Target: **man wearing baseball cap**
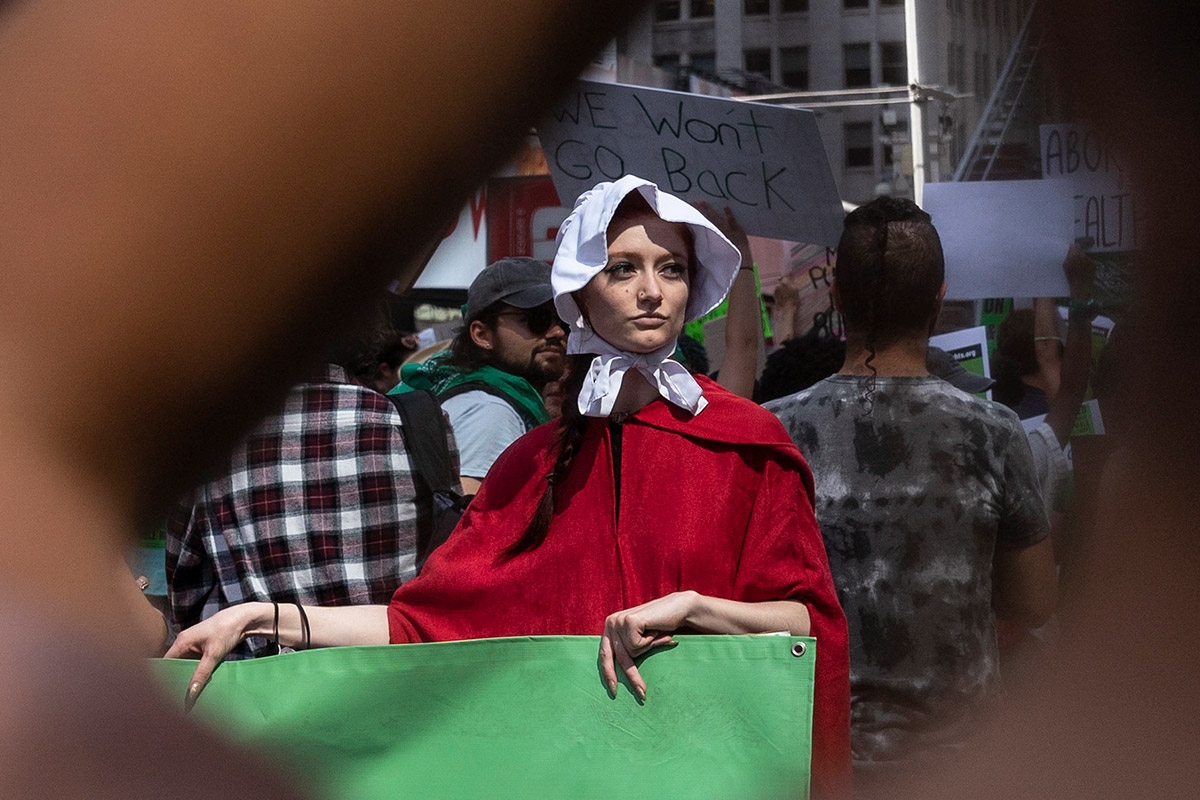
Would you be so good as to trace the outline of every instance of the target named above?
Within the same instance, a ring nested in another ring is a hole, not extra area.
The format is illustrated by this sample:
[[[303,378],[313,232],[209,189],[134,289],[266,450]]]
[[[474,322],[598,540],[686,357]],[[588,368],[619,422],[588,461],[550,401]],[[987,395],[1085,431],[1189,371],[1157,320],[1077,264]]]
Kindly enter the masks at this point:
[[[401,370],[401,383],[391,393],[419,390],[431,391],[449,417],[459,449],[464,493],[473,495],[495,459],[516,439],[534,427],[551,419],[540,394],[546,385],[561,378],[566,367],[566,326],[559,320],[553,304],[549,264],[531,258],[510,257],[487,266],[471,284],[464,310],[464,325],[447,350],[420,364],[408,365]]]

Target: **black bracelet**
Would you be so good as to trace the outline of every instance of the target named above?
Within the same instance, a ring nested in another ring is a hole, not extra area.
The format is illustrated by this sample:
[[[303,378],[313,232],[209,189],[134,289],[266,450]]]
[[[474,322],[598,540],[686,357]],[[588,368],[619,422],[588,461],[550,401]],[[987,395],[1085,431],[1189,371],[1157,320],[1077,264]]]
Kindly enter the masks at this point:
[[[273,601],[274,612],[273,635],[273,644],[275,648],[275,654],[279,654],[281,650],[279,642],[279,603]]]
[[[303,649],[310,649],[311,645],[311,636],[309,622],[307,615],[303,607],[300,603],[295,603],[300,616],[303,640],[304,644]]]

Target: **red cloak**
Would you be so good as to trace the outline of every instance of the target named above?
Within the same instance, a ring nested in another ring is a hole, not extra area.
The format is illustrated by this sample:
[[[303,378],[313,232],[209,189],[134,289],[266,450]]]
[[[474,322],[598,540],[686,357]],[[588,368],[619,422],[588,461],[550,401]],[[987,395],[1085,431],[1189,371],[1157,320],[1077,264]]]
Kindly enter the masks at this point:
[[[589,418],[583,442],[567,478],[556,486],[556,512],[544,544],[503,563],[499,554],[519,538],[532,517],[556,454],[556,422],[540,426],[517,441],[497,460],[455,532],[428,560],[421,575],[396,591],[388,611],[391,642],[438,641],[525,635],[601,635],[608,614],[681,590],[746,602],[795,599],[808,606],[812,635],[818,640],[813,731],[812,787],[814,795],[829,798],[847,794],[850,780],[848,639],[846,621],[835,592],[822,539],[813,512],[813,482],[809,468],[778,420],[764,409],[698,376],[710,405],[696,416],[659,399],[627,418],[623,424],[619,521],[608,420]]]

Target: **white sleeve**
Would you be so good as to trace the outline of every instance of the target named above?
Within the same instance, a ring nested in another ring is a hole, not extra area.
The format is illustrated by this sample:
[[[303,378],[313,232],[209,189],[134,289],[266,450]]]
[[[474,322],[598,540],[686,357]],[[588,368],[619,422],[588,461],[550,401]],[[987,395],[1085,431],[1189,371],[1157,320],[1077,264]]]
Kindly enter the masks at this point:
[[[442,405],[450,420],[458,447],[461,464],[460,475],[482,481],[493,463],[508,446],[527,431],[520,416],[507,401],[484,391],[470,391],[447,399]]]
[[[1031,448],[1037,479],[1041,489],[1046,511],[1053,511],[1058,493],[1061,491],[1063,481],[1069,476],[1071,470],[1070,465],[1050,426],[1044,422],[1026,433]]]

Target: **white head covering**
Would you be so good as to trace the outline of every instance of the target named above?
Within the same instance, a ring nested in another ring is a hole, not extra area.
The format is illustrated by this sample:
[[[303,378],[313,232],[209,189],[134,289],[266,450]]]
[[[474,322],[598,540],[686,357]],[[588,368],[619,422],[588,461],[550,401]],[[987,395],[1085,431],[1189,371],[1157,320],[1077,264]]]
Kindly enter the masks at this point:
[[[683,200],[660,191],[654,183],[628,174],[615,182],[602,182],[579,197],[571,214],[560,226],[551,278],[558,315],[570,326],[567,354],[596,353],[579,395],[579,412],[589,416],[606,416],[610,414],[628,369],[639,370],[665,399],[696,414],[708,405],[697,382],[682,365],[670,358],[675,349],[675,341],[649,354],[623,352],[610,344],[590,329],[572,295],[603,269],[607,262],[607,229],[620,202],[633,191],[639,192],[657,216],[666,221],[687,224],[694,238],[695,264],[684,321],[693,321],[719,305],[728,293],[742,261],[739,251],[704,215]]]

